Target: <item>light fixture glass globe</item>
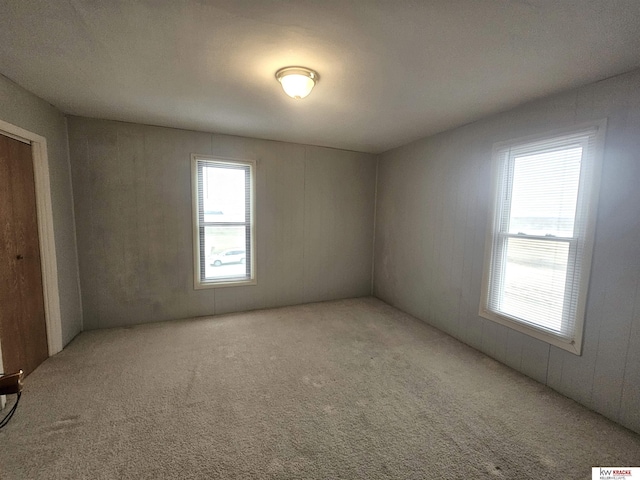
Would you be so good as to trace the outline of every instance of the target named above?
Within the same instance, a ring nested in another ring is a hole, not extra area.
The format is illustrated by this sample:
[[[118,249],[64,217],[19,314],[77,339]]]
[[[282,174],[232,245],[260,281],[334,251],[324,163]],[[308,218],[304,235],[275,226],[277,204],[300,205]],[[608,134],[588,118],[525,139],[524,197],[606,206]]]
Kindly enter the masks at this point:
[[[315,71],[302,67],[287,67],[276,71],[276,78],[281,83],[282,87],[286,94],[295,99],[302,99],[309,95],[309,94],[315,85],[319,77]]]
[[[295,75],[287,75],[281,79],[282,89],[291,97],[297,99],[301,99],[308,96],[315,84],[313,80],[303,75],[293,74]]]

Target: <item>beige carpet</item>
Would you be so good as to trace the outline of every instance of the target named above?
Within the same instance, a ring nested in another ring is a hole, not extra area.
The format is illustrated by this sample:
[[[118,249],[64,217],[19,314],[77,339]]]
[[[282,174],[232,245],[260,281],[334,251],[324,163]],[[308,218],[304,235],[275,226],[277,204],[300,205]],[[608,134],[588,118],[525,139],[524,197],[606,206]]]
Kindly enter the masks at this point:
[[[591,465],[640,465],[640,437],[395,309],[371,298],[332,302],[199,319],[82,333],[62,353],[48,360],[28,378],[21,405],[10,425],[0,432],[0,478],[5,479],[198,479],[575,479],[590,478]]]

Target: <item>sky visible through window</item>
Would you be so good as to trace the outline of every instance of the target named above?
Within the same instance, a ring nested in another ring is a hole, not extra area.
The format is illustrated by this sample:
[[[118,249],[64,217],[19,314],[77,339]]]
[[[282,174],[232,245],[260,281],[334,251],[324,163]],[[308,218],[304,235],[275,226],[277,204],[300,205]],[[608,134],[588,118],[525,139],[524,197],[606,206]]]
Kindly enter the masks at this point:
[[[582,147],[578,146],[557,151],[518,157],[514,159],[513,183],[509,227],[509,233],[525,233],[531,235],[551,235],[570,238],[573,234],[579,183],[582,152]]]
[[[230,168],[210,167],[208,166],[203,169],[204,185],[204,206],[205,222],[245,222],[245,200],[246,196],[245,187],[245,168]]]

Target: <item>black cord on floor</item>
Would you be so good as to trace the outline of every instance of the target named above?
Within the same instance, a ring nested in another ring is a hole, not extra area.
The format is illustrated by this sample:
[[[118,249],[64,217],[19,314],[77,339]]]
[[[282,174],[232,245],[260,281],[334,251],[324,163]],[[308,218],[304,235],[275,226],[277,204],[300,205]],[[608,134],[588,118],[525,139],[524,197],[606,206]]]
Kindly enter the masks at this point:
[[[18,392],[20,393],[17,393],[17,397],[15,403],[11,409],[7,414],[0,422],[0,429],[1,429],[6,426],[11,419],[15,412],[19,403],[21,396],[22,392]]]

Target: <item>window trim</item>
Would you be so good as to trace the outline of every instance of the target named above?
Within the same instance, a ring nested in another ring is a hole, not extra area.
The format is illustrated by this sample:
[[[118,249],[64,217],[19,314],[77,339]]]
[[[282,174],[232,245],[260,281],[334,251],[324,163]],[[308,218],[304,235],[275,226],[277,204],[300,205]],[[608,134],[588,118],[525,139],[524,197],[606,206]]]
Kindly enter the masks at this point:
[[[257,285],[256,258],[256,236],[255,213],[255,182],[257,163],[255,160],[244,160],[213,155],[191,154],[191,172],[192,183],[191,187],[192,195],[192,221],[194,281],[194,290]],[[248,165],[250,168],[250,193],[250,240],[251,254],[249,259],[251,272],[251,278],[238,280],[208,281],[201,281],[201,274],[200,249],[198,190],[198,171],[197,164],[199,160],[238,165]]]
[[[581,355],[588,291],[595,238],[595,228],[601,176],[607,118],[601,120],[589,122],[547,132],[495,143],[492,150],[491,187],[490,208],[488,212],[488,221],[486,234],[479,316],[548,343],[577,355]],[[502,164],[499,153],[507,147],[515,147],[539,141],[550,140],[556,137],[584,132],[594,129],[591,175],[587,185],[580,184],[580,190],[587,189],[582,195],[585,202],[577,207],[585,209],[584,217],[586,221],[584,244],[581,261],[582,274],[579,281],[574,333],[571,339],[560,337],[546,331],[512,319],[489,309],[489,286],[491,278],[491,263],[494,241],[498,220],[497,215],[501,201],[499,197]]]

